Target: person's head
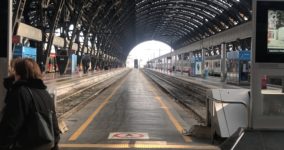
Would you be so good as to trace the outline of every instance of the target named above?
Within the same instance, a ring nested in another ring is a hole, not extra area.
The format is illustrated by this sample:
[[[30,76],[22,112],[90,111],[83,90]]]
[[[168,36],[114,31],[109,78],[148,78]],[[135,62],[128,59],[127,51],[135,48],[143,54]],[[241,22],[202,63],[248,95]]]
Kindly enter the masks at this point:
[[[20,80],[18,79],[25,80],[42,79],[42,75],[40,69],[38,65],[33,59],[29,58],[25,58],[21,59],[22,58],[17,58],[14,63],[14,67],[15,75],[16,80]]]

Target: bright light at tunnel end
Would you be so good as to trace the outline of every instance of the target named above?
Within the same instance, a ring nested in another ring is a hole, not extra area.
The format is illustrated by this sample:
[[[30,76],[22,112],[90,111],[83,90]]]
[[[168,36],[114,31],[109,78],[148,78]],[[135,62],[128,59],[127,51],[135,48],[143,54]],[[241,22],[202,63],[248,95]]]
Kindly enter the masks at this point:
[[[171,52],[172,50],[170,46],[162,42],[153,40],[151,41],[147,41],[139,44],[131,50],[127,58],[126,66],[130,68],[134,68],[134,59],[138,59],[139,67],[139,68],[143,68],[146,65],[147,61],[151,60],[152,59],[163,55]]]

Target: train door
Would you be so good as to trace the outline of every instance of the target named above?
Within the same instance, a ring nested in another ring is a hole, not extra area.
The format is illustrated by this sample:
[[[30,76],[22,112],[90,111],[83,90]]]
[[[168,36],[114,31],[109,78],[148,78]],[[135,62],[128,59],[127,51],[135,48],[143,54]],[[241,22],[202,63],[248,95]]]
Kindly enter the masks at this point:
[[[191,76],[195,76],[195,57],[192,57],[191,60],[191,65],[190,74]]]
[[[240,77],[239,78],[240,82],[249,84],[250,80],[249,73],[250,73],[249,69],[250,71],[250,51],[240,51],[239,54],[239,73]]]
[[[240,67],[240,79],[241,83],[243,81],[249,81],[249,62],[247,61],[240,61],[240,65],[239,63]]]
[[[202,65],[202,58],[200,57],[196,57],[195,64],[195,75],[202,75],[202,70],[203,72],[202,68],[203,70]]]
[[[230,83],[239,84],[239,64],[237,59],[228,59],[227,78],[227,83]]]

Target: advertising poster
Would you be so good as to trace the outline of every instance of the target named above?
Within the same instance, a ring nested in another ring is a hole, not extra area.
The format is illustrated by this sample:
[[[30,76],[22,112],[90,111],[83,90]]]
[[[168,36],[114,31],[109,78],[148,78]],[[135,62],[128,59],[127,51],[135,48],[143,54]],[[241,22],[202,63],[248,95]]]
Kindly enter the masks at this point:
[[[196,62],[195,65],[195,74],[197,75],[201,75],[202,73],[202,62]]]
[[[76,72],[77,62],[77,55],[73,54],[72,55],[72,67],[71,71],[72,73]]]
[[[282,10],[268,10],[268,32],[267,37],[268,39],[267,44],[267,48],[269,53],[284,53],[284,11]]]

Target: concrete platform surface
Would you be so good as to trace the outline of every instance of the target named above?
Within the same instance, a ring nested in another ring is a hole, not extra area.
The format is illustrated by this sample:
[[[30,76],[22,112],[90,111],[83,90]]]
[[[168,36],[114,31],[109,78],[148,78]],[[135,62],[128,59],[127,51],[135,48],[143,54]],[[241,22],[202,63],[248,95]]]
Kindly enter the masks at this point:
[[[71,116],[67,119],[65,121],[69,129],[70,130],[61,136],[60,146],[62,150],[116,149],[166,149],[211,150],[216,150],[220,148],[208,144],[206,140],[193,138],[182,134],[183,129],[187,129],[196,123],[193,119],[185,118],[181,108],[177,109],[175,102],[157,88],[154,84],[147,80],[142,72],[137,69],[134,69],[123,79],[110,87],[82,109]]]

